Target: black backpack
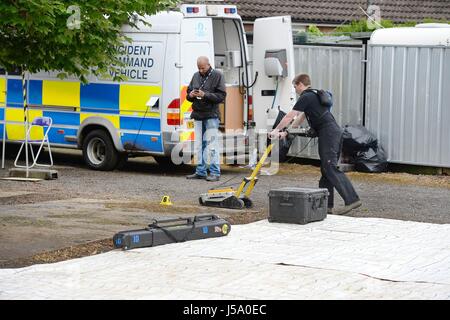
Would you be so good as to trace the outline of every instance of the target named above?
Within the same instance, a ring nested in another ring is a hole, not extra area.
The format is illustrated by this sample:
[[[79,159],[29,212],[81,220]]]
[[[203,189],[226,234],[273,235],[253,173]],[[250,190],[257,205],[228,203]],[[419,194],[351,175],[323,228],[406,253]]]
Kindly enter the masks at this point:
[[[332,93],[328,91],[320,89],[307,89],[307,91],[310,91],[314,93],[318,96],[320,103],[322,106],[328,108],[323,113],[319,119],[323,117],[325,114],[330,113],[332,117],[331,111],[333,104],[333,100]],[[318,137],[318,135],[315,129],[311,126],[311,122],[309,118],[305,112],[305,115],[310,126],[308,133],[308,136],[312,138]]]
[[[331,92],[326,90],[318,89],[308,89],[308,91],[314,92],[319,98],[321,105],[328,108],[329,112],[330,110],[330,113],[333,105],[333,97]]]

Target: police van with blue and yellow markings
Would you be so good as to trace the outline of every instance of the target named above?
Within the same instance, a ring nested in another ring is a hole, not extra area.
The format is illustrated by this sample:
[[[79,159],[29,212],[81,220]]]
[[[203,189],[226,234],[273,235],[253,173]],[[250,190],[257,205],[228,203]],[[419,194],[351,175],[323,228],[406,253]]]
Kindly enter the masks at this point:
[[[126,81],[120,82],[91,77],[88,84],[82,84],[75,77],[61,80],[56,77],[58,72],[50,73],[44,72],[32,74],[28,85],[28,119],[31,123],[35,117],[49,117],[53,120],[49,135],[51,146],[82,149],[85,162],[90,168],[98,170],[112,170],[129,155],[152,155],[159,163],[170,164],[173,152],[192,152],[194,129],[190,120],[191,103],[186,100],[186,91],[193,74],[197,71],[196,57],[209,56],[212,67],[223,71],[227,88],[227,99],[221,106],[221,130],[224,142],[222,151],[233,154],[247,150],[251,129],[267,129],[274,115],[266,112],[267,106],[274,103],[274,95],[265,95],[260,92],[275,90],[275,80],[264,74],[264,65],[256,61],[257,50],[261,61],[266,50],[285,48],[287,56],[288,86],[278,85],[278,103],[290,107],[292,92],[290,81],[294,75],[293,64],[288,65],[293,59],[292,36],[289,16],[256,20],[254,33],[253,64],[249,59],[249,53],[243,24],[235,6],[225,5],[197,5],[181,5],[177,11],[166,11],[145,17],[151,25],[140,24],[138,28],[123,26],[123,33],[132,40],[119,48],[120,58],[126,67],[119,71],[126,76]],[[0,77],[0,138],[7,142],[19,142],[25,139],[22,81],[20,76],[2,73]],[[33,128],[30,138],[33,142],[42,139],[45,128]],[[252,81],[252,74],[257,72],[260,76]],[[262,107],[254,108],[257,102]]]

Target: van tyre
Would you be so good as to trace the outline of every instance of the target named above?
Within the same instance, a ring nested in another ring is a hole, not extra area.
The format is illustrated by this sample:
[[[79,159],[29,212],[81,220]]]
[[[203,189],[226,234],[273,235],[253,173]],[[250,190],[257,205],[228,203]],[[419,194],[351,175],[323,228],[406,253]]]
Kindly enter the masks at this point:
[[[126,166],[128,159],[128,154],[126,153],[119,153],[118,157],[118,161],[115,169],[120,170],[121,170]]]
[[[114,169],[118,163],[119,159],[118,153],[109,134],[103,130],[92,130],[86,137],[83,142],[83,158],[85,162],[91,169],[103,171],[109,171]]]

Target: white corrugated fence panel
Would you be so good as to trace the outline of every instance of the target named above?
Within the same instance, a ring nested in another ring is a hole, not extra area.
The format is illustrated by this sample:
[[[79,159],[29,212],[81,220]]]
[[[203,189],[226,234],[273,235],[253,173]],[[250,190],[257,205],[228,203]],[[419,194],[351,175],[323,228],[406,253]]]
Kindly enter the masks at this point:
[[[367,89],[366,125],[370,132],[376,134],[380,144],[385,149],[389,162],[431,166],[450,167],[450,72],[450,48],[438,47],[398,46],[378,46],[371,45],[369,49],[368,84]]]
[[[295,66],[296,74],[305,73],[310,74],[313,88],[324,89],[332,91],[334,102],[332,112],[337,121],[340,126],[362,124],[362,103],[363,79],[362,68],[363,52],[362,48],[346,47],[310,46],[294,46],[295,62]],[[305,158],[309,158],[318,159],[318,147],[316,139],[312,141],[306,146],[310,138],[297,138],[291,147],[289,155],[293,155]]]

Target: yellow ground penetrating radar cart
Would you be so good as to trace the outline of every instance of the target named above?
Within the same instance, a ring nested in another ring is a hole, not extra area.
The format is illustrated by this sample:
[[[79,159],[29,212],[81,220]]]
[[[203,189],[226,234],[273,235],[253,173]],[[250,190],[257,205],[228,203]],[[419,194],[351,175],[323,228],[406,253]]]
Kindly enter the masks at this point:
[[[234,209],[252,208],[252,202],[249,197],[255,185],[258,180],[257,176],[262,166],[267,158],[273,147],[271,143],[266,149],[253,171],[250,177],[246,177],[245,176],[237,191],[231,187],[227,187],[219,189],[211,189],[206,193],[200,195],[199,200],[200,204],[206,206]]]

